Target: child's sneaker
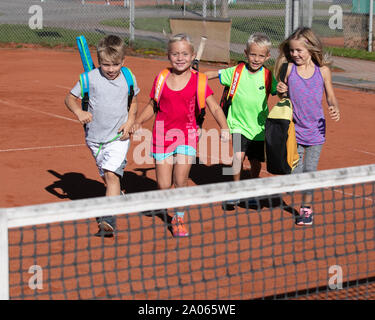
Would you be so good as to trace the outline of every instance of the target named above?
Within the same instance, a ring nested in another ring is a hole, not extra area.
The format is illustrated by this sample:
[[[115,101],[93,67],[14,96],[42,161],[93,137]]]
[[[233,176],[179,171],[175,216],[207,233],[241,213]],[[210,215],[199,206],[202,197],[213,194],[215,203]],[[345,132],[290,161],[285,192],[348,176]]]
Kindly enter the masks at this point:
[[[304,212],[305,212],[303,220],[305,226],[306,225],[312,225],[313,223],[313,212],[311,208],[304,208]]]
[[[189,234],[186,229],[183,218],[179,216],[174,216],[171,223],[172,227],[172,233],[174,237],[185,237],[189,236]]]
[[[114,229],[112,225],[107,222],[103,220],[97,224],[99,229],[95,236],[102,237],[113,237],[114,235]]]
[[[299,215],[297,215],[295,219],[295,224],[300,226],[304,225],[303,218],[303,216]]]
[[[302,207],[299,212],[299,216],[296,217],[296,225],[312,225],[313,223],[313,212],[311,208]]]

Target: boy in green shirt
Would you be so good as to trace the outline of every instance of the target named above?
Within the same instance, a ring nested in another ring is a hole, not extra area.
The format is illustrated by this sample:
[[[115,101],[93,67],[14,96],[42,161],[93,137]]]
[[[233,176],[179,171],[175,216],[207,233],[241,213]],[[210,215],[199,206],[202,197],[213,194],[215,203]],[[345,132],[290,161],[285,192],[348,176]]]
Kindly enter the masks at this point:
[[[267,102],[269,94],[276,95],[276,91],[277,81],[270,71],[266,69],[263,65],[270,57],[271,41],[264,33],[254,33],[249,37],[246,48],[244,52],[247,59],[246,67],[242,69],[237,87],[230,107],[228,111],[227,122],[232,134],[233,150],[233,181],[239,181],[241,177],[242,166],[246,155],[248,158],[251,166],[250,173],[252,178],[260,177],[261,163],[265,161],[264,150],[265,128],[265,122],[268,115],[268,109]],[[236,71],[236,66],[229,68],[216,71],[209,71],[205,74],[211,79],[219,77],[220,83],[225,86],[231,86],[232,80]],[[226,201],[226,209],[234,209],[234,206],[238,204],[238,200]],[[248,205],[256,205],[255,200],[250,200]],[[266,89],[266,77],[271,79]]]

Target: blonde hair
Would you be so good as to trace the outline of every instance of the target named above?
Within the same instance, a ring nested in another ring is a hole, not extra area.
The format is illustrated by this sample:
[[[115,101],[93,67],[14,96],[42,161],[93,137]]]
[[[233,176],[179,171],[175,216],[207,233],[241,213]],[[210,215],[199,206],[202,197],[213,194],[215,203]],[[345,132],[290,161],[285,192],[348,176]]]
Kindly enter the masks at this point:
[[[318,37],[314,33],[310,28],[304,27],[300,27],[292,34],[285,40],[280,44],[279,49],[279,55],[276,61],[275,66],[275,74],[277,79],[279,79],[279,76],[281,65],[286,62],[293,62],[290,53],[290,40],[303,40],[304,44],[306,48],[309,52],[311,56],[312,61],[319,67],[326,66],[330,65],[332,62],[329,55],[324,53],[322,44]]]
[[[260,47],[266,47],[269,53],[272,45],[270,38],[264,33],[257,32],[249,36],[247,43],[247,49],[248,51],[251,45],[251,44],[255,43],[256,44]]]
[[[125,55],[126,46],[124,42],[120,37],[113,35],[109,35],[104,38],[100,40],[97,46],[97,55],[99,63],[100,63],[101,59],[108,59],[112,61],[120,61],[124,59]]]
[[[186,41],[189,45],[193,53],[194,53],[194,47],[189,36],[188,35],[184,33],[180,33],[180,34],[173,35],[173,36],[169,38],[168,45],[168,55],[170,51],[170,49],[172,44],[179,41]]]

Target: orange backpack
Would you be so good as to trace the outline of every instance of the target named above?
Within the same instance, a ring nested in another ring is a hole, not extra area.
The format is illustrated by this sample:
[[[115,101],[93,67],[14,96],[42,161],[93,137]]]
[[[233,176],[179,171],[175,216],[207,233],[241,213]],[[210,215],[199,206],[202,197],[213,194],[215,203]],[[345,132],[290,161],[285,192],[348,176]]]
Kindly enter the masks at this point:
[[[205,112],[206,96],[206,90],[208,79],[206,75],[195,70],[190,70],[194,73],[198,74],[197,92],[196,115],[196,122],[201,128],[204,121]],[[170,69],[166,68],[160,72],[157,78],[156,82],[154,98],[154,112],[157,113],[160,109],[159,107],[160,99],[166,80],[170,73]]]

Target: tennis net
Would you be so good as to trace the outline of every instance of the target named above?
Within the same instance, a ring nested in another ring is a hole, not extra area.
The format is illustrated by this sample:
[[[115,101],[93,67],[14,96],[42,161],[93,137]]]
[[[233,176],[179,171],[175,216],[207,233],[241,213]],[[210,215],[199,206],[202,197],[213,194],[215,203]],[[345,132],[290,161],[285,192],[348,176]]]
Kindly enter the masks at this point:
[[[374,195],[375,165],[369,165],[308,173],[215,184],[169,190],[129,194],[125,197],[97,198],[21,207],[0,209],[0,299],[141,299],[167,300],[256,299],[375,299],[375,226]],[[295,214],[301,204],[302,191],[313,190],[314,223],[310,226],[295,226]],[[117,230],[114,238],[93,237],[97,230],[95,217],[117,215]],[[185,222],[190,234],[187,238],[173,238],[171,231],[171,217],[176,209],[185,211]],[[241,199],[240,203],[230,210],[222,204],[234,199]]]

